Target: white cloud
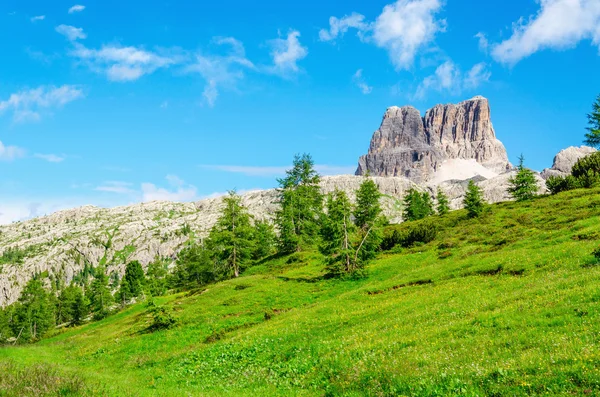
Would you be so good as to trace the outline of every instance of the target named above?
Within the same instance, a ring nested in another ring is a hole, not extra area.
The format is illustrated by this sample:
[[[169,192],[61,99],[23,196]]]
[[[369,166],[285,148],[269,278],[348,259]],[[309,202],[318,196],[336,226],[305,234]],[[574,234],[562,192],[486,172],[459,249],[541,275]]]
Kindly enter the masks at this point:
[[[86,39],[87,35],[84,33],[82,28],[78,28],[71,26],[62,24],[57,26],[55,30],[60,34],[66,37],[70,41],[74,41],[78,39]]]
[[[540,9],[536,16],[530,16],[528,20],[522,18],[513,25],[513,32],[510,38],[494,46],[491,53],[494,59],[500,62],[512,65],[540,50],[549,49],[560,50],[573,47],[583,40],[589,40],[600,48],[600,2],[596,0],[540,0]]]
[[[30,22],[35,22],[44,20],[45,19],[45,15],[41,15],[39,16],[35,16],[30,19],[32,21]]]
[[[165,68],[177,63],[177,59],[171,56],[163,55],[132,46],[124,47],[116,45],[107,45],[103,46],[99,49],[89,49],[79,43],[74,43],[75,47],[70,53],[71,56],[77,58],[88,65],[92,70],[98,73],[105,74],[109,80],[120,82],[134,81],[147,74],[151,74],[158,69]]]
[[[445,31],[446,21],[436,18],[436,14],[442,9],[443,0],[397,0],[396,2],[386,5],[374,22],[365,22],[363,15],[355,13],[340,19],[331,16],[329,30],[322,29],[319,34],[322,41],[331,41],[347,32],[350,27],[358,30],[359,36],[363,41],[372,43],[388,52],[390,59],[397,70],[410,69],[418,52],[434,41],[436,33]]]
[[[197,199],[197,189],[195,186],[187,184],[179,178],[173,175],[168,175],[166,178],[171,188],[161,188],[151,183],[142,183],[141,187],[142,189],[142,201],[146,202],[151,201],[191,201]]]
[[[71,85],[64,85],[60,87],[48,86],[41,86],[35,89],[21,91],[10,95],[8,99],[4,101],[0,101],[0,115],[8,110],[13,110],[13,120],[16,122],[37,121],[41,118],[40,111],[45,110],[50,110],[62,107],[68,103],[84,97],[83,90],[79,87]]]
[[[78,12],[82,12],[86,7],[82,5],[73,5],[68,11],[69,14],[77,13]]]
[[[274,66],[270,68],[271,72],[285,76],[300,71],[297,62],[307,56],[308,52],[307,48],[302,45],[299,40],[300,32],[293,30],[288,33],[287,38],[279,38],[269,41],[268,43],[272,49],[271,54],[273,60]]]
[[[445,31],[445,20],[437,20],[434,15],[442,9],[442,0],[399,0],[395,3],[385,6],[382,13],[377,17],[373,29],[373,39],[378,46],[387,50],[392,62],[398,70],[410,68],[418,51],[434,40],[436,32]]]
[[[206,83],[203,93],[204,100],[211,108],[215,103],[220,89],[235,90],[239,81],[243,79],[245,70],[256,70],[255,65],[246,58],[244,46],[240,41],[230,37],[218,37],[212,40],[217,45],[230,47],[230,52],[225,55],[214,55],[196,54],[194,62],[186,67],[187,72],[200,74]]]
[[[132,188],[132,184],[127,182],[117,181],[106,181],[101,185],[96,187],[94,190],[103,192],[107,192],[120,194],[135,195],[136,191]]]
[[[364,95],[369,94],[372,92],[372,87],[367,84],[362,74],[362,69],[359,69],[353,76],[353,81],[361,91]]]
[[[468,71],[464,79],[464,85],[466,89],[474,89],[478,87],[485,82],[489,81],[491,76],[491,72],[487,68],[487,64],[483,62],[475,65]]]
[[[360,32],[368,29],[368,24],[364,22],[365,17],[363,15],[356,13],[352,13],[351,15],[340,18],[333,16],[329,18],[329,29],[321,29],[319,33],[319,37],[321,41],[334,41],[336,38],[341,37],[351,28],[355,28]]]
[[[415,99],[423,99],[430,90],[434,90],[440,92],[447,92],[452,95],[458,95],[464,90],[471,90],[477,88],[483,83],[488,81],[491,75],[485,63],[480,63],[473,66],[464,77],[460,69],[451,61],[446,61],[437,68],[434,74],[425,78],[418,88],[414,96]]]
[[[34,154],[34,157],[53,163],[58,163],[63,162],[66,158],[67,157],[63,155],[61,156],[53,154],[42,154],[36,153],[38,154]]]
[[[276,177],[285,175],[286,170],[291,169],[291,166],[248,166],[226,165],[200,165],[201,168],[233,173],[244,174],[242,175],[257,177]],[[314,169],[321,174],[325,175],[354,174],[356,166],[341,166],[317,164]]]
[[[12,161],[19,158],[23,157],[25,155],[25,151],[23,149],[16,146],[7,146],[0,142],[0,161]]]
[[[474,37],[478,39],[478,43],[479,49],[483,52],[487,53],[487,52],[489,48],[489,42],[486,35],[482,32],[478,32]]]

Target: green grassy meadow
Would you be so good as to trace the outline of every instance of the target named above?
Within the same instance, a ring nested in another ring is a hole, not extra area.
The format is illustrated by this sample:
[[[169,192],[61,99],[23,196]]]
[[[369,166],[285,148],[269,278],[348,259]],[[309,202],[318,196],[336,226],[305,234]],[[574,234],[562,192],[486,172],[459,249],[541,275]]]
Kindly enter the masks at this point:
[[[35,395],[182,396],[254,395],[267,396],[461,396],[600,395],[600,266],[590,253],[600,245],[600,189],[576,190],[523,203],[510,202],[492,205],[480,219],[468,219],[464,210],[433,218],[440,228],[437,238],[428,244],[383,253],[368,266],[368,277],[357,280],[324,279],[324,261],[318,253],[301,253],[269,260],[247,270],[241,277],[189,292],[157,298],[156,302],[173,307],[178,323],[173,329],[148,332],[152,320],[143,302],[101,321],[58,331],[38,344],[0,348],[0,396]]]

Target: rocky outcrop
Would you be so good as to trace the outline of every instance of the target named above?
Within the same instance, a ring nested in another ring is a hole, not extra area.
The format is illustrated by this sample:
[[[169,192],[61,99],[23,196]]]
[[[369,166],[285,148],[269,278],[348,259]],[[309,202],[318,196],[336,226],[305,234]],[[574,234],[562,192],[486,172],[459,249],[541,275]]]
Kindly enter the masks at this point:
[[[565,176],[570,174],[574,165],[579,159],[597,151],[596,149],[587,146],[573,147],[574,146],[561,150],[554,158],[553,164],[551,168],[544,169],[540,175],[545,179],[547,179],[551,176]]]
[[[52,277],[67,284],[87,265],[96,266],[101,263],[106,264],[108,273],[123,274],[126,262],[138,259],[144,267],[157,258],[173,260],[192,235],[199,239],[205,237],[218,218],[222,205],[222,198],[212,198],[192,203],[152,202],[108,209],[89,206],[58,212],[51,215],[0,227],[0,253],[9,248],[29,249],[22,263],[11,263],[0,265],[0,306],[12,303],[17,299],[23,287],[34,274],[46,272]],[[384,213],[392,223],[402,222],[402,201],[409,188],[425,189],[435,196],[437,185],[418,186],[406,177],[372,177],[383,195],[382,206]],[[276,189],[246,192],[242,197],[242,202],[256,219],[272,219],[278,207],[278,195]],[[339,189],[344,190],[353,201],[356,191],[365,178],[360,176],[343,175],[322,178],[321,187],[324,194]],[[487,180],[481,176],[478,181],[489,203],[506,200],[507,175]],[[451,199],[451,208],[461,208],[467,181],[446,181],[441,186]]]
[[[445,161],[455,159],[473,160],[497,174],[504,172],[512,168],[503,145],[496,137],[491,120],[488,100],[482,97],[476,97],[458,104],[438,105],[431,109],[422,117],[417,109],[409,106],[400,108],[394,107],[387,109],[380,127],[373,135],[368,154],[359,159],[356,175],[403,176],[417,183],[422,183],[434,179],[436,172],[440,170]]]

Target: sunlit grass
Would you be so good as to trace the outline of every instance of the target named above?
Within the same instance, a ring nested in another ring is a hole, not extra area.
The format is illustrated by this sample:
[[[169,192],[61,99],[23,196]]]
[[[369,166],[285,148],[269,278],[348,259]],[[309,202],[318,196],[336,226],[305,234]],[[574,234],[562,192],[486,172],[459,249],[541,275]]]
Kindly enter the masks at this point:
[[[273,259],[247,271],[242,277],[206,287],[192,294],[183,293],[158,299],[158,303],[172,306],[179,325],[170,330],[146,333],[152,320],[142,302],[102,321],[65,331],[35,345],[0,349],[0,359],[11,359],[22,368],[53,363],[59,371],[101,384],[108,395],[412,395],[592,395],[600,393],[599,305],[600,297],[600,270],[590,253],[600,244],[600,190],[574,191],[525,203],[505,203],[493,206],[481,219],[468,220],[462,210],[434,220],[441,229],[432,243],[383,254],[369,266],[369,276],[359,281],[324,280],[322,259],[315,252]]]

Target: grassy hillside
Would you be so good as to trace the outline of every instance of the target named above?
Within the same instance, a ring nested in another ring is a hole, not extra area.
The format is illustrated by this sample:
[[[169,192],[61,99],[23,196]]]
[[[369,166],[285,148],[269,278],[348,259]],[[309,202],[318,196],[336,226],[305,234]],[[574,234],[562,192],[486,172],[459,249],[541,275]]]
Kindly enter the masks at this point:
[[[435,240],[427,244],[382,255],[368,267],[369,278],[353,281],[323,280],[323,264],[318,254],[304,253],[269,261],[246,272],[243,277],[213,285],[202,290],[160,298],[158,303],[173,306],[179,324],[173,329],[151,333],[147,331],[151,319],[142,303],[97,323],[63,331],[35,345],[0,349],[0,396],[49,394],[165,396],[176,395],[421,395],[425,396],[466,395],[600,395],[600,271],[591,254],[600,240],[600,189],[573,191],[524,203],[495,204],[481,219],[467,220],[463,210],[435,220],[442,229]]]

